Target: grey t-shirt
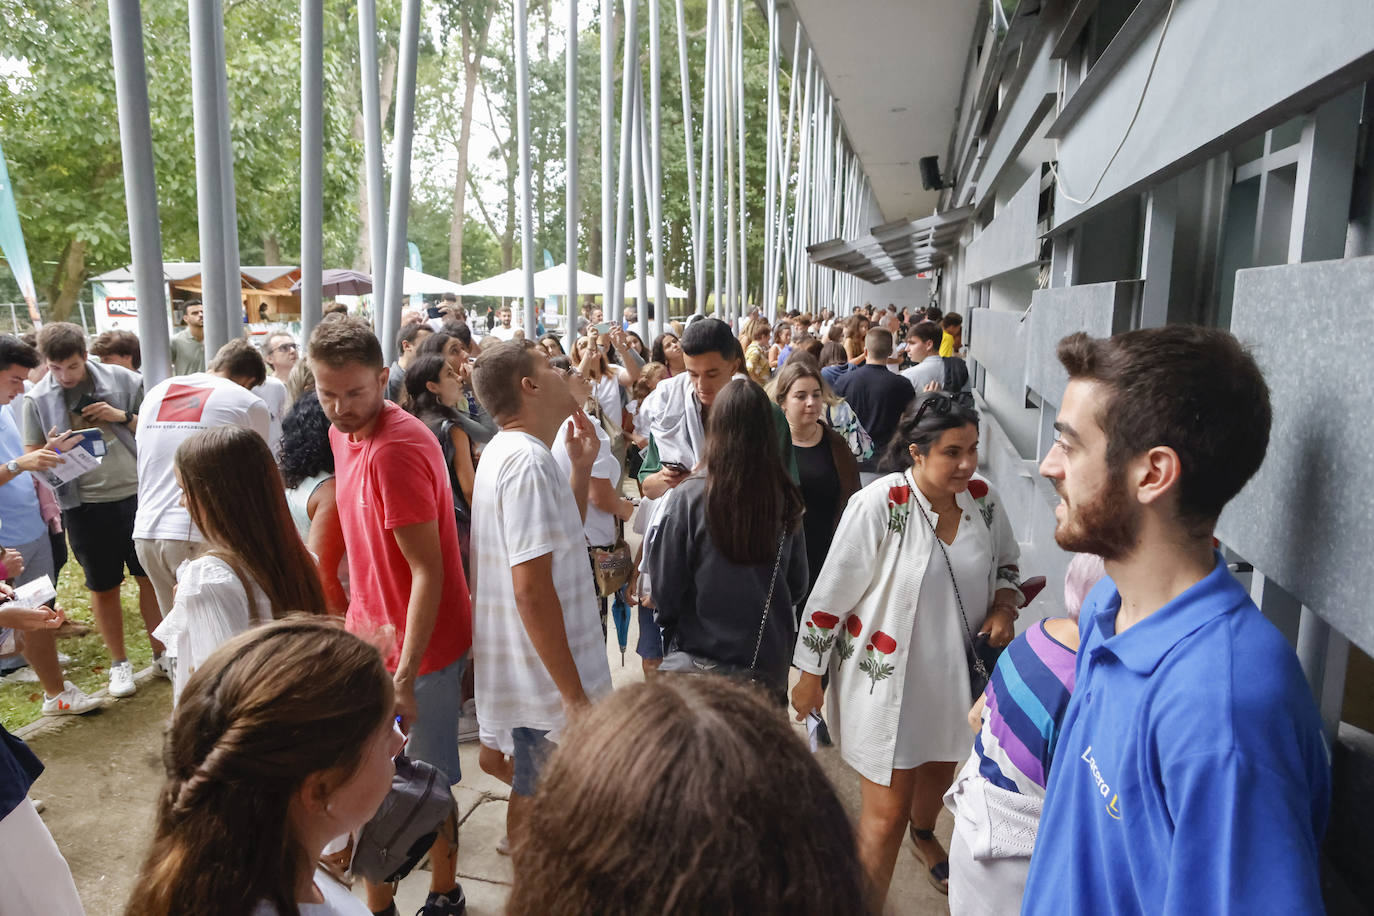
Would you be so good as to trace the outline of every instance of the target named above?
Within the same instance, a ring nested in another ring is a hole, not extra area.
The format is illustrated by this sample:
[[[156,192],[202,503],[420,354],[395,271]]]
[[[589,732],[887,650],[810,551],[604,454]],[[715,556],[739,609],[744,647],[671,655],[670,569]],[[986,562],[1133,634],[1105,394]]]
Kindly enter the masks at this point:
[[[94,396],[94,385],[89,374],[73,388],[61,390],[68,413],[68,424],[71,429],[99,428],[107,451],[99,466],[77,478],[78,495],[82,503],[97,503],[117,501],[136,495],[138,490],[137,463],[135,454],[116,437],[110,423],[87,421],[75,407],[82,397],[89,395]],[[25,398],[23,410],[24,438],[26,445],[43,444],[48,434],[43,428],[36,404],[30,398]],[[129,412],[134,416],[140,411],[144,391],[140,385],[134,396]]]
[[[173,375],[182,376],[205,371],[206,363],[204,342],[197,340],[191,336],[188,328],[171,337],[170,345]]]

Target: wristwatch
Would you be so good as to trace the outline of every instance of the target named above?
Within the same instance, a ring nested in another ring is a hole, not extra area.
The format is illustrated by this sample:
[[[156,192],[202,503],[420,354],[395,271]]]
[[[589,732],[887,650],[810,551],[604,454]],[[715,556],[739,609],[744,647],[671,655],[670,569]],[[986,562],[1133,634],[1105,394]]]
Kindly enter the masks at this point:
[[[22,472],[17,459],[7,462],[5,466],[6,468],[12,476],[16,476]]]

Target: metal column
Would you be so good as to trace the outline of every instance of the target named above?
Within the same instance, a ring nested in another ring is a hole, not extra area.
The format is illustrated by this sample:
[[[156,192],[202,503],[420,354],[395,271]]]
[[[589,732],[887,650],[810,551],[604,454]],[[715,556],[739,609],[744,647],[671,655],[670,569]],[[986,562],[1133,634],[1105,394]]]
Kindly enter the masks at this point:
[[[578,27],[577,2],[568,3],[568,27],[565,77],[566,195],[566,229],[565,256],[568,283],[564,303],[565,319],[563,323],[564,333],[575,324],[577,290],[579,190],[578,135]]]
[[[322,306],[323,138],[323,0],[301,0],[301,239],[300,244],[302,337],[306,340],[321,317]]]
[[[237,297],[238,289],[225,289],[225,248],[222,242],[225,202],[221,177],[220,146],[228,143],[228,136],[222,136],[216,70],[224,68],[216,53],[216,33],[222,31],[220,8],[216,0],[188,0],[189,25],[199,241],[204,313],[204,345],[207,356],[211,358],[226,341],[227,303],[231,295]]]
[[[633,128],[632,145],[632,169],[634,254],[637,285],[636,291],[637,323],[641,340],[648,336],[648,325],[647,312],[649,292],[646,273],[646,264],[644,247],[645,199],[648,183],[645,179],[647,162],[646,157],[642,84],[639,70],[637,66],[631,77],[634,83],[634,103],[630,122]]]
[[[170,365],[167,305],[160,232],[140,4],[139,0],[109,0],[111,37],[132,260],[145,385],[151,387],[167,377]]]
[[[612,309],[611,286],[616,263],[615,254],[616,237],[613,211],[614,201],[614,173],[611,156],[614,141],[613,106],[614,80],[613,76],[614,50],[614,0],[602,0],[600,10],[601,24],[600,122],[601,132],[601,273],[605,292],[602,297],[603,313],[609,317]],[[569,343],[576,325],[565,334],[565,344]]]
[[[685,139],[685,162],[695,287],[696,309],[698,314],[702,313],[704,297],[702,289],[704,274],[700,236],[701,222],[696,193],[692,111],[683,0],[676,0],[676,19],[680,77],[680,86]]]
[[[633,122],[634,98],[634,73],[638,73],[637,30],[637,2],[628,2],[626,6],[625,34],[622,67],[621,130],[619,154],[619,183],[617,191],[617,222],[615,240],[615,270],[612,282],[608,320],[619,322],[623,320],[626,276],[626,259],[628,236],[633,133],[636,129]]]
[[[515,0],[514,17],[515,39],[516,89],[519,157],[522,268],[524,291],[524,302],[522,326],[527,340],[534,340],[536,332],[536,310],[534,284],[534,233],[530,144],[528,51],[527,42],[527,0]]]
[[[666,271],[662,235],[662,163],[660,49],[660,37],[661,27],[658,0],[649,0],[649,41],[651,141],[644,152],[651,167],[652,180],[649,190],[651,205],[651,217],[650,233],[656,283],[654,293],[654,334],[663,333],[667,313]],[[640,325],[644,330],[640,337],[648,338],[647,309],[640,308]],[[639,94],[641,110],[643,106],[642,90]],[[689,171],[691,155],[689,151],[688,155]]]
[[[386,280],[382,304],[382,321],[378,334],[385,360],[388,364],[396,358],[395,339],[399,330],[406,254],[408,211],[410,196],[410,176],[420,12],[420,0],[403,0],[395,101],[396,106],[393,133],[392,175],[386,262]]]
[[[214,0],[216,7],[216,21],[219,26],[215,31],[216,81],[220,127],[219,165],[221,189],[223,202],[221,243],[224,248],[225,287],[233,292],[226,301],[226,341],[244,337],[245,331],[237,221],[231,122],[227,82],[226,56],[223,23],[223,0]],[[213,356],[207,348],[207,364]]]
[[[383,325],[383,307],[386,285],[385,183],[383,175],[379,72],[377,44],[376,0],[358,0],[361,85],[361,101],[364,131],[364,146],[372,283],[371,309],[374,330],[380,335]]]

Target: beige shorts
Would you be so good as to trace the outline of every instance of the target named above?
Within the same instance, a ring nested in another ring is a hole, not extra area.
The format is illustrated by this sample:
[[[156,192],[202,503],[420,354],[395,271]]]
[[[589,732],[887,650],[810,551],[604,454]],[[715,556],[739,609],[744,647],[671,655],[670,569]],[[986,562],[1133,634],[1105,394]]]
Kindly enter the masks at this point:
[[[181,563],[200,554],[203,548],[203,542],[165,539],[134,539],[137,558],[154,587],[160,613],[165,617],[172,607],[176,582],[176,572]]]

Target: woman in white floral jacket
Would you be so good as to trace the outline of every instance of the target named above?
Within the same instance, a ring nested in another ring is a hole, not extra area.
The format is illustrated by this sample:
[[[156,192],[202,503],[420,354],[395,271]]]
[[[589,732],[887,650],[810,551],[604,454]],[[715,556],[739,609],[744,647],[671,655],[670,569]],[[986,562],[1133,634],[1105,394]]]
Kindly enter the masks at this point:
[[[1011,639],[1020,601],[1017,541],[997,495],[985,481],[974,476],[977,466],[978,414],[939,392],[920,395],[902,417],[886,455],[886,466],[906,469],[875,481],[850,499],[802,621],[793,663],[803,672],[792,698],[799,719],[823,705],[822,673],[830,672],[829,722],[845,760],[861,775],[862,807],[858,832],[859,849],[875,894],[874,911],[881,909],[907,824],[936,887],[947,892],[948,863],[933,830],[943,794],[970,746],[966,715],[972,698],[968,658],[969,639],[985,633],[992,647],[1005,646]]]

